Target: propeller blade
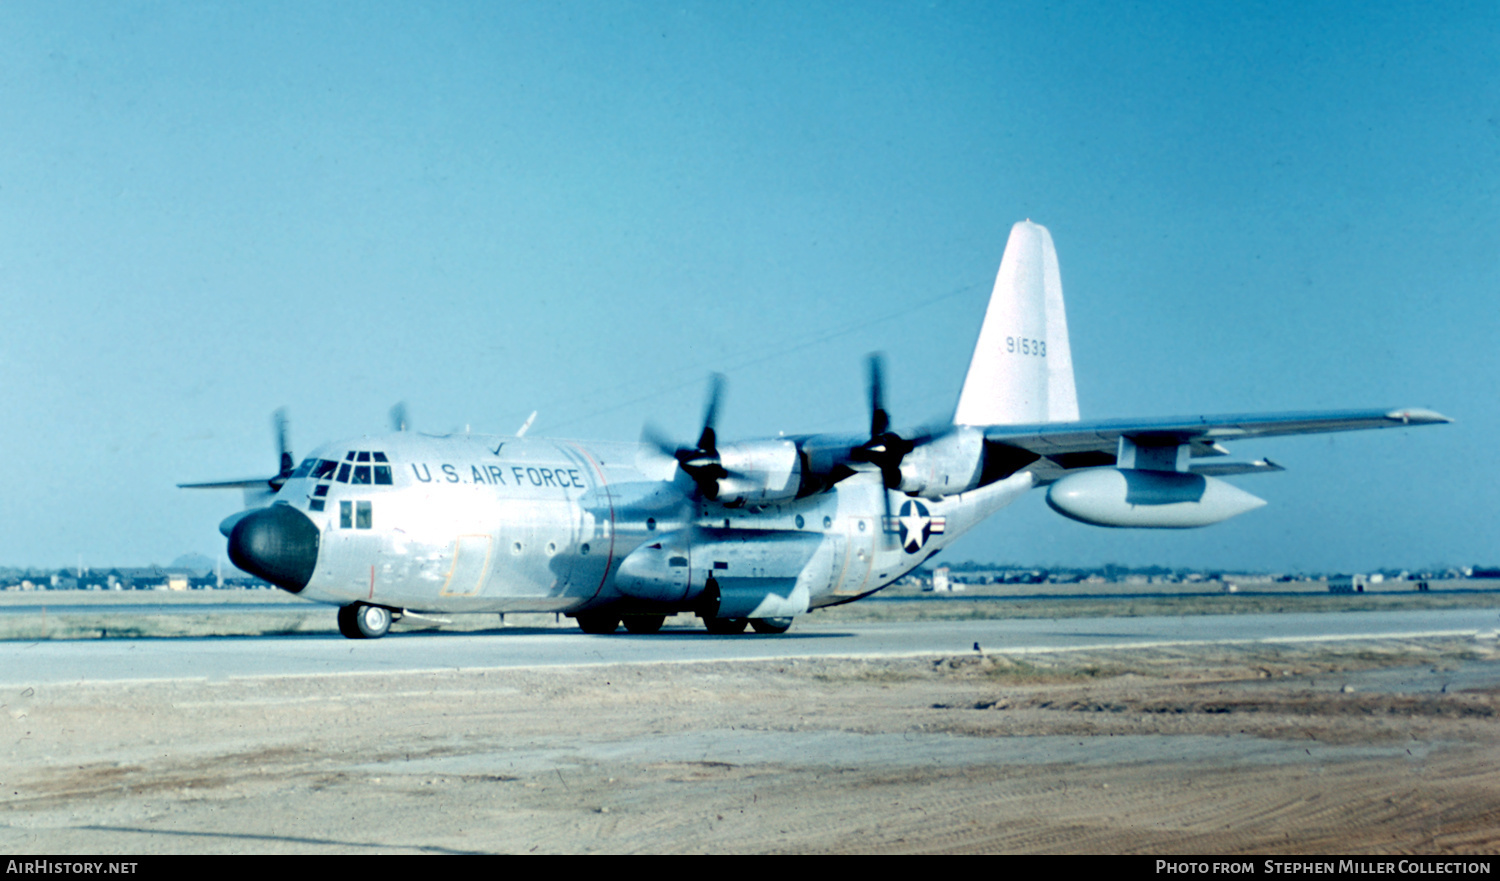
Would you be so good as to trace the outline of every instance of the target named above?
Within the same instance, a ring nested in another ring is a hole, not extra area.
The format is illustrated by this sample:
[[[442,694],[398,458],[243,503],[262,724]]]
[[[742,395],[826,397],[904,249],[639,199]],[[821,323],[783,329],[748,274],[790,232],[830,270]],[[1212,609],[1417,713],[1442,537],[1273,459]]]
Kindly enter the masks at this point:
[[[724,375],[715,372],[711,377],[710,391],[703,421],[703,428],[698,441],[698,450],[712,455],[717,459],[716,444],[716,421],[725,381]]]
[[[402,432],[409,430],[410,422],[406,403],[402,401],[395,404],[391,409],[389,414],[391,427],[393,431]]]
[[[272,489],[279,490],[295,469],[295,462],[290,446],[288,428],[289,422],[286,407],[277,409],[273,415],[273,424],[277,442],[279,457],[279,470],[277,475],[268,482]]]
[[[641,442],[651,446],[667,457],[675,457],[678,447],[650,422],[642,427]]]
[[[870,435],[872,440],[886,433],[890,426],[890,417],[883,405],[883,356],[879,353],[872,353],[868,360],[869,389],[871,417]]]

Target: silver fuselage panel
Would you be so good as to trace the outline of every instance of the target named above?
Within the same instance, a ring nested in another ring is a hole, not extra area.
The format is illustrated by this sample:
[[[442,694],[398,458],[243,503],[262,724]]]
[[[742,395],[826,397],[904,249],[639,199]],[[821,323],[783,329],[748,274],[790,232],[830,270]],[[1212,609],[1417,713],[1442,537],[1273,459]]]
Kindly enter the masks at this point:
[[[620,562],[639,547],[669,536],[700,536],[702,566],[713,567],[713,548],[729,546],[739,531],[761,537],[783,533],[790,541],[765,543],[768,553],[785,546],[788,560],[761,559],[755,569],[795,574],[797,593],[811,608],[847,600],[876,590],[904,575],[996,509],[1010,503],[1033,484],[1026,472],[976,491],[938,500],[915,500],[893,492],[888,523],[879,474],[861,472],[810,498],[762,506],[728,507],[699,498],[673,459],[645,446],[470,435],[436,436],[402,432],[323,445],[274,498],[308,515],[320,533],[316,568],[300,596],[337,605],[361,602],[426,612],[570,612],[632,600],[613,584]],[[725,583],[756,577],[756,571],[728,571],[728,560],[720,562]]]

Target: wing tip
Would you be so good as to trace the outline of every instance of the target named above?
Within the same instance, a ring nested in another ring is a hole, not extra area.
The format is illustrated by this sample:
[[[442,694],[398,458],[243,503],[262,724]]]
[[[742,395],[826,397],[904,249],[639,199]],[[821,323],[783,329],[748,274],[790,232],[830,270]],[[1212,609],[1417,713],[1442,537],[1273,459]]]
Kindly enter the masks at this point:
[[[1403,408],[1388,412],[1385,418],[1407,425],[1444,424],[1453,423],[1452,419],[1434,411],[1421,408]]]

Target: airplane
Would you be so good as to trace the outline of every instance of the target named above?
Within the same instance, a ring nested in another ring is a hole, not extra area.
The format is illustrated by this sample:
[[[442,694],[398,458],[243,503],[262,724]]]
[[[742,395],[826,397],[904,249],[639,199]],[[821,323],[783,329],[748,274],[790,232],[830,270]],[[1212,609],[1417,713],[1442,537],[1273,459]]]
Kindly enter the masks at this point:
[[[181,486],[244,489],[247,508],[220,523],[234,565],[302,598],[338,606],[338,628],[347,638],[380,638],[395,620],[455,613],[554,612],[569,616],[588,634],[659,632],[669,614],[694,613],[713,634],[783,633],[800,614],[868,596],[906,575],[990,515],[1033,489],[1046,488],[1048,505],[1065,517],[1106,528],[1192,528],[1217,523],[1266,503],[1219,478],[1284,470],[1270,460],[1228,461],[1224,442],[1264,437],[1447,423],[1449,418],[1425,409],[1384,409],[1174,418],[1080,421],[1057,257],[1049,230],[1028,220],[1013,226],[951,422],[899,433],[884,406],[882,361],[873,355],[868,363],[870,424],[868,435],[816,434],[720,443],[715,429],[724,381],[715,375],[697,442],[676,446],[648,429],[639,443],[590,443],[524,437],[529,421],[516,436],[433,435],[407,430],[404,407],[392,412],[393,433],[324,444],[294,468],[282,412],[276,416],[281,468],[274,477]]]

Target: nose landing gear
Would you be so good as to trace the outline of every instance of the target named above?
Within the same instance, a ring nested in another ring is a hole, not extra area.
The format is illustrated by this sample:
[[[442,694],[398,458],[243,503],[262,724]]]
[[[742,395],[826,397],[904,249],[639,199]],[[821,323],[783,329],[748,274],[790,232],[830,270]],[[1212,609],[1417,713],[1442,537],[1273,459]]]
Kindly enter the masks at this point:
[[[359,603],[355,603],[340,608],[337,615],[339,630],[343,636],[353,639],[374,639],[382,637],[388,632],[393,620],[392,610],[386,607]]]

